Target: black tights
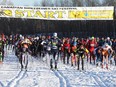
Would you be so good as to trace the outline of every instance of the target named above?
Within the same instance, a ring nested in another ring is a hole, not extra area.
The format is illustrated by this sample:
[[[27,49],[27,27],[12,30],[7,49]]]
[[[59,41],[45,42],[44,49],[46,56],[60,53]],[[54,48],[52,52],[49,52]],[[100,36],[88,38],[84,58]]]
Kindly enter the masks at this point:
[[[81,61],[82,66],[82,70],[84,70],[84,58],[81,57],[83,56],[79,56],[77,62],[78,68],[77,68],[79,71],[80,63],[80,59],[82,62]]]

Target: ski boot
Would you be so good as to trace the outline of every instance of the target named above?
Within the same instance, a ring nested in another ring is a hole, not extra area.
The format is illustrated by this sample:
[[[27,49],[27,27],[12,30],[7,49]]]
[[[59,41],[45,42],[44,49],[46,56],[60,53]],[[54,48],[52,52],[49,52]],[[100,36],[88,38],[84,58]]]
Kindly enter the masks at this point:
[[[98,67],[98,63],[97,62],[96,67]]]
[[[53,69],[53,64],[52,66],[53,62],[51,58],[50,61],[50,69]]]
[[[21,66],[21,71],[23,71],[23,66]]]
[[[115,61],[115,67],[116,65],[116,59]]]
[[[112,60],[110,60],[110,64],[112,64]]]
[[[103,64],[101,64],[101,68],[104,68]]]
[[[25,66],[25,71],[27,71],[27,66]]]
[[[79,67],[76,69],[79,70]]]
[[[108,64],[106,64],[106,69],[108,69]]]
[[[73,64],[70,65],[73,66]]]
[[[83,70],[84,70],[83,66],[82,69]]]
[[[55,60],[55,68],[57,71],[57,60]]]
[[[55,70],[57,70],[57,65],[55,65]]]
[[[53,69],[53,65],[50,65],[50,69]]]

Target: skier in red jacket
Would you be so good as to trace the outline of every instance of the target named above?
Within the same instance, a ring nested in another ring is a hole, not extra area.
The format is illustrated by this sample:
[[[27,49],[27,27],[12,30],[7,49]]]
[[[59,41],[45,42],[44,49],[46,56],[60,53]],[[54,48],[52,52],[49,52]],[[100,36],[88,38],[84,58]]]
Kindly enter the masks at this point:
[[[97,44],[97,42],[96,42],[94,37],[91,37],[89,41],[88,42],[88,49],[90,53],[90,65],[92,62],[92,58],[94,60],[94,64],[95,64],[95,60],[94,51]]]
[[[62,48],[64,56],[63,55],[64,59],[63,57],[63,62],[65,65],[65,59],[67,55],[67,64],[69,64],[70,52],[70,42],[67,38],[67,41],[66,39],[63,45],[63,48]]]

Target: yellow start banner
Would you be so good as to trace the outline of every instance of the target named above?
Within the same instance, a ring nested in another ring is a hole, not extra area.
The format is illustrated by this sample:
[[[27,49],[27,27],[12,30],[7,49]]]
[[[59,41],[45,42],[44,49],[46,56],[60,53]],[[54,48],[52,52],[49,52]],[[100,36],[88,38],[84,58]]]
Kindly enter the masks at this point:
[[[20,18],[35,19],[39,19],[54,20],[113,20],[114,8],[113,6],[109,7],[27,7],[29,6],[23,7],[7,6],[0,6],[0,17],[16,18]]]

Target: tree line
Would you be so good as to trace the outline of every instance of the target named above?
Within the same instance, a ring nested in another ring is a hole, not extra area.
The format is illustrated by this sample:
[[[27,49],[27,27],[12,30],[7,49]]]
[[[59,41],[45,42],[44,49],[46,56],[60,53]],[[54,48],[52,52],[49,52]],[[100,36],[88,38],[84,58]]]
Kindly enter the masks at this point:
[[[49,34],[49,35],[53,33],[53,32],[57,32],[60,36],[77,36],[81,37],[92,36],[97,36],[95,37],[100,36],[98,37],[103,36],[103,37],[108,36],[115,37],[116,31],[116,21],[114,20],[90,20],[86,21],[88,20],[69,21],[65,21],[49,20],[41,20],[31,19],[27,19],[11,18],[12,19],[6,18],[0,18],[0,33],[4,33],[9,35],[10,34]]]
[[[70,7],[75,6],[73,7],[77,6],[75,7],[79,6],[83,7],[90,6],[88,7],[93,6],[116,6],[116,0],[33,0],[34,2],[33,1],[33,6],[53,6],[58,7],[56,6],[61,7]],[[14,5],[13,1],[11,0],[2,0],[0,3],[2,5]]]

